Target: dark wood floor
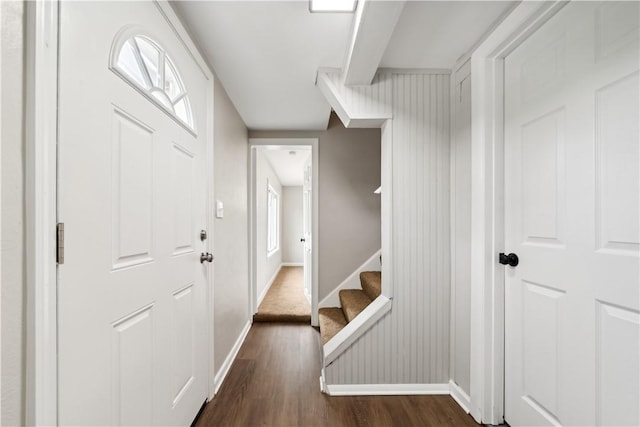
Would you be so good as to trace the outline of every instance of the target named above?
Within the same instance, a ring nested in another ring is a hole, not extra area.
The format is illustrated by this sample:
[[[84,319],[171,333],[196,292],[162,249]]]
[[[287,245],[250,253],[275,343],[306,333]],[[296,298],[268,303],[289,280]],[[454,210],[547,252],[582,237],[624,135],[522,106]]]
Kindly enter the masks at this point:
[[[227,377],[215,398],[205,408],[197,423],[196,427],[215,426],[372,426],[477,426],[473,419],[462,410],[450,396],[400,396],[332,397],[321,393],[319,388],[320,360],[320,340],[318,332],[308,325],[267,323],[256,323],[252,327]]]

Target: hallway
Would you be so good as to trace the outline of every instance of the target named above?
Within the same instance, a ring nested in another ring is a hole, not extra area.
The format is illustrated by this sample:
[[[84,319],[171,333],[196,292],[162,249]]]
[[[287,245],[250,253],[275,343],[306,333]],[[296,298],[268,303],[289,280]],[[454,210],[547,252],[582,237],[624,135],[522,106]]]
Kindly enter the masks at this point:
[[[254,316],[254,322],[299,322],[309,324],[311,316],[311,308],[304,294],[304,274],[303,267],[291,267],[283,266],[280,270],[259,307],[257,312]]]
[[[445,426],[477,426],[472,417],[464,413],[450,396],[383,396],[331,397],[320,393],[318,379],[321,359],[320,338],[316,330],[306,325],[294,324],[254,323],[229,373],[214,400],[209,403],[196,423],[196,427],[215,426]]]

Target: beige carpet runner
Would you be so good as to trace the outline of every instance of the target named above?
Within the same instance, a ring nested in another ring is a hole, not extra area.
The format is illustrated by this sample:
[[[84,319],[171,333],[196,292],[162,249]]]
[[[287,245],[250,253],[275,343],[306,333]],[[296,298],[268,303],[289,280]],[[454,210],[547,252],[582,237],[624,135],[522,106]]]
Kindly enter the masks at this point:
[[[304,294],[303,286],[304,288],[303,267],[282,267],[275,280],[262,302],[258,308],[258,312],[254,316],[254,322],[299,322],[310,323],[310,315],[311,311],[310,306]]]
[[[360,272],[361,289],[344,289],[339,291],[339,296],[341,307],[319,308],[319,318],[320,330],[323,344],[325,344],[332,338],[359,314],[374,300],[381,294],[381,272],[377,271]]]

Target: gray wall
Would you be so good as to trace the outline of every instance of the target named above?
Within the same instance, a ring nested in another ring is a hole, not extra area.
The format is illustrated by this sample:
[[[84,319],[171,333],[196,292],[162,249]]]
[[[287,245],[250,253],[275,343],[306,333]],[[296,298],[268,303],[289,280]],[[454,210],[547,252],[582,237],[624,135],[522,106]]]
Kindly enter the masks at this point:
[[[1,410],[0,425],[7,426],[25,425],[24,405],[25,381],[25,291],[26,283],[24,246],[25,248],[24,171],[25,152],[23,111],[24,107],[24,53],[23,49],[24,5],[21,1],[1,1],[0,5],[1,27],[1,44],[0,48],[1,64],[1,141],[0,148],[1,170],[1,283],[1,342],[0,346],[1,358]]]
[[[267,193],[268,184],[280,195],[280,202],[279,204],[280,216],[282,215],[282,187],[278,178],[272,166],[264,154],[264,149],[256,148],[256,198],[257,234],[256,239],[257,249],[257,292],[256,296],[260,296],[272,278],[278,271],[282,262],[282,221],[280,222],[279,235],[279,247],[277,251],[269,256],[267,252],[267,206],[268,202]]]
[[[331,114],[328,129],[323,132],[294,132],[250,131],[249,138],[319,138],[318,176],[319,206],[318,218],[319,230],[318,242],[319,250],[318,259],[319,301],[325,297],[381,247],[380,235],[381,229],[380,216],[381,212],[380,197],[372,192],[380,185],[381,159],[380,129],[346,129],[335,114]]]
[[[452,288],[451,379],[466,393],[470,396],[470,330],[471,278],[470,274],[471,258],[471,80],[469,63],[455,73],[455,77],[451,146],[452,184],[452,251],[453,259],[451,273]]]
[[[373,193],[381,184],[381,149],[379,129],[345,129],[338,117],[332,114],[327,132],[321,137],[319,144],[319,280],[318,296],[321,301],[326,296],[358,267],[381,248],[380,232],[381,228],[381,197]]]
[[[303,244],[300,240],[303,236],[303,186],[283,186],[282,192],[282,263],[303,263]]]
[[[248,192],[247,173],[248,143],[246,127],[220,83],[215,78],[214,107],[214,197],[224,203],[224,219],[216,219],[213,234],[215,260],[213,264],[214,270],[214,342],[215,346],[214,363],[217,373],[249,319],[249,301],[248,288],[249,284],[248,243]]]

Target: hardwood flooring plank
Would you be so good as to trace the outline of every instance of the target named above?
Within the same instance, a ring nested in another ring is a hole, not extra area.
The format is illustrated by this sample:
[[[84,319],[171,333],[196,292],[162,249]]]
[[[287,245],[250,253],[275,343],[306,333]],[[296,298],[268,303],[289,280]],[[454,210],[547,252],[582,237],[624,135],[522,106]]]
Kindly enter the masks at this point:
[[[256,426],[275,427],[338,427],[445,426],[478,427],[475,421],[461,409],[450,396],[327,396],[319,391],[319,379],[321,364],[321,347],[319,332],[308,325],[277,323],[256,323],[252,327],[229,372],[216,397],[208,403],[195,427],[252,427]]]

